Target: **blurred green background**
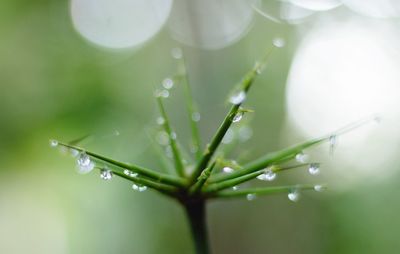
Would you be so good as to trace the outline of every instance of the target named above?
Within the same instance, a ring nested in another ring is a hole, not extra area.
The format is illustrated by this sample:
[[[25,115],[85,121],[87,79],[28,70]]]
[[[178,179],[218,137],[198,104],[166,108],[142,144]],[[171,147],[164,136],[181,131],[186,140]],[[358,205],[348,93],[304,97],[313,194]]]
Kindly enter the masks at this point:
[[[287,46],[273,53],[267,69],[258,79],[246,103],[257,112],[251,116],[254,137],[237,150],[245,151],[253,158],[305,138],[294,135],[295,130],[286,126],[285,96],[287,75],[302,31],[292,26],[273,23],[255,14],[251,30],[238,42],[219,50],[208,50],[182,45],[172,39],[168,29],[163,28],[157,35],[139,48],[130,50],[105,50],[86,42],[72,27],[68,1],[42,0],[38,1],[4,0],[0,2],[0,246],[0,253],[193,253],[189,230],[182,210],[176,203],[151,191],[140,193],[133,191],[127,181],[116,178],[109,182],[101,181],[97,174],[77,175],[74,160],[49,147],[48,140],[52,138],[67,141],[90,133],[93,137],[84,143],[85,147],[121,160],[151,167],[160,167],[146,135],[147,129],[154,125],[157,112],[153,98],[153,92],[163,79],[174,74],[177,63],[170,55],[171,48],[179,46],[183,48],[187,59],[191,84],[202,115],[200,125],[203,143],[210,138],[227,110],[226,97],[233,86],[271,44],[274,37],[281,36],[287,39]],[[400,221],[397,217],[400,211],[398,182],[400,178],[398,173],[376,181],[358,181],[345,188],[335,188],[340,178],[331,179],[322,173],[320,179],[331,183],[330,189],[323,193],[305,193],[299,203],[290,203],[285,195],[263,197],[251,202],[245,200],[215,201],[208,205],[211,244],[215,253],[395,253],[400,247],[398,240]],[[187,145],[189,136],[181,89],[177,86],[172,90],[167,106],[180,139]],[[315,181],[303,171],[281,175],[277,184]],[[335,161],[333,157],[333,166],[325,169],[335,171]],[[398,164],[384,165],[396,169]],[[355,147],[364,147],[367,143],[361,143]],[[339,16],[348,11],[338,10]],[[112,135],[118,129],[120,136]]]

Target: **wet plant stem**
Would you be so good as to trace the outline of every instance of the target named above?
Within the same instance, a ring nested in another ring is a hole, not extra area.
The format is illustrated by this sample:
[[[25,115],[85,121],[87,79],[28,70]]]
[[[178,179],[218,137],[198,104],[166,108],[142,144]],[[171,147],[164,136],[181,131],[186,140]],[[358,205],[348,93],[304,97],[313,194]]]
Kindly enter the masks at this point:
[[[196,200],[190,200],[183,203],[188,220],[195,247],[195,254],[211,254],[209,246],[207,229],[206,214],[206,207],[205,200],[202,199]]]

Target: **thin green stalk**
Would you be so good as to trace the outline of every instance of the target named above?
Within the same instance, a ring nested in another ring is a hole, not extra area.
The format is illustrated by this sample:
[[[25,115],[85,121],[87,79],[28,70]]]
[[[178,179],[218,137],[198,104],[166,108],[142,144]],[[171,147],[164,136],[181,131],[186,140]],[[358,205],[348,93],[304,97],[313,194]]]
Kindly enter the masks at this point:
[[[188,218],[191,231],[195,247],[195,254],[209,254],[210,250],[207,231],[206,212],[206,205],[204,200],[198,200],[184,204],[185,210]]]
[[[160,159],[164,170],[170,173],[174,173],[175,171],[171,161],[167,157],[164,151],[160,145],[156,142],[152,135],[150,135],[147,131],[146,133],[152,144],[152,146],[154,149],[156,153],[158,158]]]
[[[91,152],[79,147],[59,142],[59,145],[77,150],[77,151],[84,152],[88,155],[101,161],[106,162],[112,165],[120,167],[124,169],[132,170],[132,171],[144,176],[151,178],[158,182],[173,185],[177,187],[183,187],[187,185],[186,180],[182,178],[169,175],[160,173],[140,166],[125,163],[117,161],[95,153]]]
[[[207,180],[210,176],[212,172],[215,167],[216,163],[216,161],[214,161],[211,165],[204,170],[198,178],[197,182],[190,188],[189,193],[190,194],[192,195],[198,193],[206,182]]]
[[[314,190],[316,185],[308,184],[306,185],[298,185],[280,186],[272,187],[256,188],[252,188],[240,190],[232,191],[223,191],[215,193],[214,194],[209,197],[211,198],[229,198],[244,197],[248,195],[248,194],[261,195],[268,195],[277,193],[281,193],[293,191],[308,190]],[[326,188],[326,186],[325,185],[321,185],[320,184],[321,188]]]
[[[195,150],[195,152],[197,160],[201,158],[201,148],[200,150],[201,144],[199,131],[198,124],[198,120],[195,119],[196,115],[194,114],[199,114],[198,110],[196,108],[195,101],[194,103],[193,95],[189,81],[188,72],[187,73],[186,63],[184,57],[182,57],[181,67],[181,71],[182,81],[184,83],[185,89],[185,93],[188,115],[189,119],[191,128],[192,142],[193,147]]]
[[[241,176],[216,183],[213,183],[209,185],[205,188],[203,190],[204,193],[208,193],[215,192],[236,186],[240,184],[255,178],[266,172],[266,169],[262,169]],[[300,164],[282,167],[278,166],[271,166],[270,170],[274,173],[276,173],[287,170],[299,168],[304,166],[308,166],[313,163],[302,163],[304,164]]]
[[[163,126],[168,135],[170,144],[171,146],[176,170],[179,176],[183,177],[185,176],[184,167],[181,155],[176,141],[176,137],[174,137],[175,133],[172,131],[167,114],[166,113],[164,106],[160,97],[157,97],[158,107],[159,105],[160,112],[164,120]]]
[[[329,139],[329,138],[324,138],[308,141],[276,152],[270,153],[258,159],[243,166],[243,168],[234,172],[230,174],[219,174],[214,176],[210,182],[217,183],[245,175],[272,165],[285,159],[286,160],[289,158],[294,158],[297,154],[301,152],[305,149],[309,147],[313,146]]]
[[[113,174],[117,175],[122,178],[129,180],[135,183],[143,185],[156,190],[164,194],[166,194],[170,196],[174,196],[178,191],[178,188],[172,186],[159,183],[157,183],[149,179],[144,178],[140,177],[132,177],[118,171],[116,171],[112,170]]]
[[[242,103],[241,101],[240,103],[234,104],[224,119],[210,143],[206,148],[200,160],[196,166],[194,171],[190,178],[190,184],[194,184],[197,178],[206,167],[220,144],[224,136],[231,125],[233,119],[236,115]],[[243,91],[247,95],[248,91],[253,83],[256,77],[264,66],[272,50],[271,50],[262,58],[263,59],[259,62],[247,73],[239,84],[239,91]]]

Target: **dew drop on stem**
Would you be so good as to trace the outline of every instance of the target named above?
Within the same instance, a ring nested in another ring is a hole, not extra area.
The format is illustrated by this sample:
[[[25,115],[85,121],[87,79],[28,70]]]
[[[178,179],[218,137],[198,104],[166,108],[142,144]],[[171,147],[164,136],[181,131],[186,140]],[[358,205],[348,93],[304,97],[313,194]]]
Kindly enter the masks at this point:
[[[300,197],[300,193],[296,190],[294,190],[288,193],[288,199],[293,202],[297,202],[298,201]]]
[[[77,157],[78,156],[80,152],[76,149],[71,148],[70,150],[70,154],[74,157]]]
[[[257,179],[265,181],[273,181],[276,177],[277,176],[275,172],[274,172],[270,169],[266,169],[264,173],[258,176]]]
[[[246,98],[246,93],[244,91],[240,90],[240,91],[231,96],[229,100],[231,103],[237,105],[242,103]]]
[[[113,174],[111,170],[106,168],[104,168],[100,170],[100,178],[104,180],[111,180],[113,176]]]
[[[308,155],[302,152],[298,153],[295,157],[296,161],[300,163],[304,163],[308,161],[309,157]]]
[[[159,116],[156,120],[156,123],[159,125],[163,125],[165,123],[165,119],[164,118],[160,116],[160,118]]]
[[[320,172],[320,165],[317,163],[311,163],[309,166],[308,170],[311,175],[318,175]]]
[[[232,122],[235,123],[239,122],[243,117],[244,113],[242,111],[238,111],[240,112],[237,112],[235,116],[233,117]]]
[[[59,141],[53,139],[49,141],[50,147],[57,147],[59,143],[57,142]]]
[[[222,172],[226,173],[230,174],[228,173],[233,173],[234,171],[234,169],[230,167],[226,166],[224,168],[223,166]]]
[[[173,88],[174,84],[174,81],[170,78],[166,78],[162,81],[162,85],[165,89],[169,89]]]
[[[201,117],[200,113],[198,112],[193,112],[191,116],[191,119],[195,122],[196,122],[200,121]]]
[[[135,183],[132,185],[132,189],[139,192],[143,192],[147,190],[147,186]]]
[[[277,37],[273,39],[273,45],[278,48],[281,48],[285,46],[286,44],[285,38],[284,40],[282,37]]]
[[[177,47],[173,48],[171,50],[171,56],[175,59],[181,59],[183,57],[183,53],[181,48]]]
[[[246,195],[246,199],[249,201],[254,201],[252,200],[256,199],[256,194],[252,193],[250,193]]]
[[[315,185],[314,188],[315,191],[319,192],[323,191],[324,187],[321,185]]]
[[[93,169],[95,166],[94,162],[91,159],[85,152],[81,152],[77,158],[78,170],[79,173],[84,174],[88,173],[93,170]]]

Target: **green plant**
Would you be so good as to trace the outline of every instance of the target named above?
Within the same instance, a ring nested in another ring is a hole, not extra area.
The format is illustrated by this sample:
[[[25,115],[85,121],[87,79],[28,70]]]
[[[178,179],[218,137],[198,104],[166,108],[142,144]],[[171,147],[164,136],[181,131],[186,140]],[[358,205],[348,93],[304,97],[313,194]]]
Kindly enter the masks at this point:
[[[193,152],[195,159],[193,165],[186,164],[183,151],[172,128],[163,103],[164,97],[168,97],[168,90],[160,90],[156,92],[156,98],[161,115],[157,120],[163,131],[163,142],[167,145],[174,164],[175,173],[163,173],[140,166],[121,162],[77,146],[81,139],[66,143],[50,140],[52,146],[60,146],[70,150],[72,154],[76,156],[78,164],[82,173],[88,172],[95,168],[99,169],[103,179],[111,179],[114,174],[133,182],[133,188],[139,191],[143,191],[150,188],[178,201],[186,211],[195,244],[196,253],[210,253],[207,235],[206,222],[206,202],[211,199],[244,197],[250,200],[259,195],[266,195],[278,193],[287,193],[290,200],[297,201],[300,190],[313,190],[320,191],[324,189],[326,185],[301,184],[273,187],[251,188],[237,189],[238,185],[257,178],[261,180],[272,181],[279,172],[302,167],[309,167],[310,174],[316,174],[319,170],[319,163],[307,163],[303,150],[328,141],[333,148],[337,136],[365,123],[368,119],[351,125],[325,136],[311,140],[277,151],[268,154],[243,165],[231,161],[216,153],[220,145],[231,126],[240,120],[248,110],[241,107],[256,77],[261,73],[272,50],[269,50],[265,56],[247,73],[235,88],[229,100],[232,106],[210,141],[202,151],[198,126],[199,115],[192,98],[183,57],[176,57],[181,59],[178,74],[171,79],[165,80],[164,87],[168,88],[172,86],[173,82],[178,82],[184,85],[186,93],[186,101],[191,127]],[[224,168],[226,172],[216,173],[216,168]],[[160,152],[160,159],[164,159],[165,154]],[[178,50],[176,55],[180,55]],[[194,166],[190,171],[190,166]]]

